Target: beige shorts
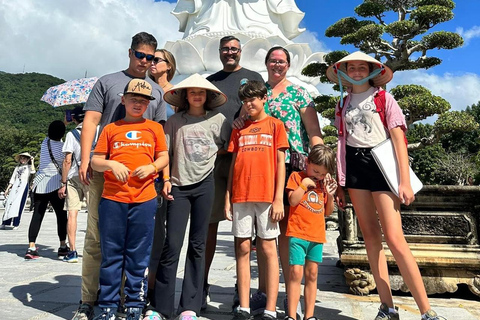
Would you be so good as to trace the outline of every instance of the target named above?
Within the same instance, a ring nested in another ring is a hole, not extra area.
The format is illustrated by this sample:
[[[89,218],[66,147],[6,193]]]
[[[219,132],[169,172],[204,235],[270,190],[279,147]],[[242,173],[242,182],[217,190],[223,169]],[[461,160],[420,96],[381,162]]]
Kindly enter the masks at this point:
[[[227,186],[229,171],[232,159],[231,153],[223,155],[218,155],[215,164],[214,172],[215,190],[214,202],[212,207],[212,211],[209,223],[217,223],[221,221],[225,220],[224,208],[225,204],[225,195]]]
[[[240,238],[251,238],[254,233],[253,231],[256,226],[256,235],[262,239],[275,239],[280,233],[278,222],[274,222],[270,219],[269,215],[272,204],[263,202],[245,202],[243,203],[233,203],[232,207],[233,215],[232,232],[235,237]]]
[[[64,210],[69,211],[74,210],[79,211],[82,207],[82,201],[84,196],[88,204],[88,186],[83,185],[80,181],[78,176],[75,176],[67,181],[67,195],[65,201]]]

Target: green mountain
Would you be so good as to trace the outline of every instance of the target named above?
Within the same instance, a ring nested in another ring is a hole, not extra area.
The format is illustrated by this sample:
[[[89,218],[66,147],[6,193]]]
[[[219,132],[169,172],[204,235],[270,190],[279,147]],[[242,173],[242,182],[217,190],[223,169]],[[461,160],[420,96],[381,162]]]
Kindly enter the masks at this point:
[[[55,108],[40,100],[45,91],[50,87],[66,81],[49,75],[36,73],[16,74],[11,74],[0,71],[0,134],[2,138],[0,140],[0,191],[5,189],[15,166],[14,155],[26,151],[36,156],[36,164],[38,164],[38,159],[40,144],[46,135],[48,129],[48,125],[54,120],[64,120],[64,115],[65,107]]]

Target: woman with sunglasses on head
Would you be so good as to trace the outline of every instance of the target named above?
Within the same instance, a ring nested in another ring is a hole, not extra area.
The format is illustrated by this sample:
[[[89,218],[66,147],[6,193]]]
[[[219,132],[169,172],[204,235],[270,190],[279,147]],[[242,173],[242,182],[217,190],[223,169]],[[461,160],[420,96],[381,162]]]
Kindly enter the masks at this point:
[[[152,64],[148,72],[148,76],[154,81],[166,92],[174,86],[170,82],[173,78],[175,74],[176,70],[176,62],[174,57],[172,53],[165,49],[157,49],[155,52],[155,56]],[[167,113],[167,119],[176,112],[176,108],[168,104],[166,105]]]

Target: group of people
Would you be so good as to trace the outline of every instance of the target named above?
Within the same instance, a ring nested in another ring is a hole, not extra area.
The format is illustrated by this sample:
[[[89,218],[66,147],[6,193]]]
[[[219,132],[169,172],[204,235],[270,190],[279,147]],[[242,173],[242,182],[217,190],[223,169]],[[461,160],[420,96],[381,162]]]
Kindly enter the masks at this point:
[[[294,319],[303,312],[299,306],[301,282],[305,278],[304,296],[305,300],[304,319],[315,320],[314,311],[317,284],[318,264],[322,262],[323,246],[325,242],[325,216],[333,211],[335,202],[341,211],[345,205],[345,188],[355,209],[366,245],[369,261],[382,304],[374,320],[400,319],[391,294],[385,253],[382,244],[382,233],[418,306],[423,320],[440,320],[439,316],[431,310],[419,270],[406,242],[401,227],[400,204],[409,205],[415,198],[409,182],[407,149],[404,138],[406,127],[402,112],[393,97],[380,88],[392,79],[392,71],[380,62],[360,52],[347,56],[327,70],[329,79],[348,88],[348,95],[337,106],[335,124],[340,132],[337,153],[324,146],[313,100],[305,89],[288,81],[291,54],[283,47],[271,47],[264,60],[269,77],[265,83],[260,75],[240,66],[241,48],[240,40],[232,36],[221,38],[218,52],[224,69],[206,78],[196,74],[173,86],[169,84],[175,73],[175,59],[167,50],[156,50],[157,42],[152,35],[142,32],[134,36],[129,51],[129,65],[126,70],[100,77],[83,109],[85,113],[80,136],[79,182],[89,186],[88,216],[82,267],[82,300],[73,320],[115,319],[118,311],[125,313],[128,320],[163,319],[195,320],[210,299],[208,277],[215,251],[218,223],[225,219],[232,220],[232,232],[234,236],[237,279],[233,319],[253,319],[253,315],[260,314],[264,320],[277,319],[276,306],[279,283],[279,255],[287,293],[284,305],[287,320]],[[400,171],[399,197],[393,195],[370,153],[371,148],[387,138],[392,139]],[[174,305],[177,267],[188,222],[189,226],[188,246],[179,305]],[[255,234],[259,271],[259,288],[254,294],[250,295],[250,249]],[[67,182],[50,166],[50,179],[38,184],[48,199]],[[58,130],[50,137],[45,144],[54,146],[64,133]],[[93,306],[96,300],[102,312],[94,318]],[[65,234],[59,229],[61,248],[65,243]],[[384,109],[377,108],[376,101],[380,94]],[[99,130],[98,143],[93,143]]]

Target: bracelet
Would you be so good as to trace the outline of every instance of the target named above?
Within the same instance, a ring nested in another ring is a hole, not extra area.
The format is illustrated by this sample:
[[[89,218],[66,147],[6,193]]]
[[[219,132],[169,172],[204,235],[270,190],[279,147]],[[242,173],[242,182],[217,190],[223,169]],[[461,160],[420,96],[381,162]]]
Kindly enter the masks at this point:
[[[163,177],[164,183],[166,181],[170,181],[170,177],[168,175],[164,175]]]
[[[155,174],[157,172],[157,168],[155,164],[154,163],[150,163],[150,166],[151,164],[154,168],[155,170]]]
[[[308,189],[302,182],[301,184],[300,182],[299,187],[305,191],[305,192],[309,190]]]

